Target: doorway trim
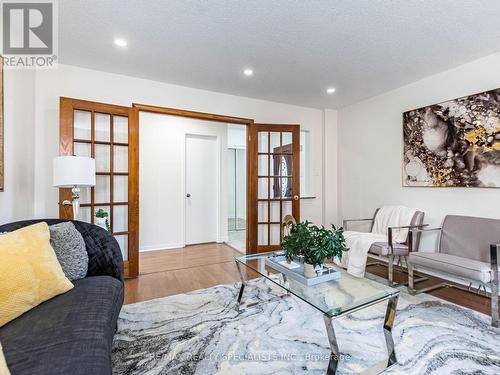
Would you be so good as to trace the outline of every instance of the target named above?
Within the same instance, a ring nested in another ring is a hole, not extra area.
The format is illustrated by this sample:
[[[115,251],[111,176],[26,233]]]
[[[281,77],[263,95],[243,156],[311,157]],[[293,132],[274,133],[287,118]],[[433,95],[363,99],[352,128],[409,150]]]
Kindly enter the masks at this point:
[[[139,117],[139,111],[175,116],[191,118],[216,122],[227,124],[238,124],[246,126],[246,138],[247,151],[251,146],[250,127],[254,125],[254,120],[252,119],[216,114],[186,110],[174,108],[149,105],[137,103],[133,103],[132,106],[135,120],[135,124],[137,127],[137,135],[138,137]],[[246,254],[250,253],[249,249],[251,248],[248,226],[253,225],[250,221],[251,204],[252,184],[250,183],[251,169],[251,161],[247,154],[247,161],[246,159],[247,168],[246,193],[247,197],[246,202],[247,209],[246,215],[247,227],[245,244],[246,242]],[[135,165],[138,167],[139,163],[139,148],[134,154],[136,161]],[[139,212],[137,209],[137,223],[139,220]]]
[[[140,111],[155,113],[160,113],[168,115],[176,116],[193,118],[212,121],[219,122],[240,124],[249,125],[253,124],[255,120],[251,119],[216,114],[200,112],[173,108],[156,106],[141,104],[137,103],[133,103],[132,107]]]

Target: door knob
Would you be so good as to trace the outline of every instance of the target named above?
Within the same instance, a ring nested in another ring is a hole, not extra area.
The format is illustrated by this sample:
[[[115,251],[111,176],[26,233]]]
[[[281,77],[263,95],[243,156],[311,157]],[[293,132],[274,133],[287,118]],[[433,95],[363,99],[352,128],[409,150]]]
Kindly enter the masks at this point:
[[[191,195],[192,194],[188,193],[186,195],[187,198],[191,197]]]
[[[297,201],[298,199],[299,201],[299,196],[298,195],[294,195],[293,198],[293,200]]]

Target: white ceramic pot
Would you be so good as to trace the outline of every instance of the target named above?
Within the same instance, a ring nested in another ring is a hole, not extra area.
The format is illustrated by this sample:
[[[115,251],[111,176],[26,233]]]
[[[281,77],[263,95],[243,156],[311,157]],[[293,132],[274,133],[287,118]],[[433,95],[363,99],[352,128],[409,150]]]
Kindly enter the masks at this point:
[[[106,218],[104,218],[96,217],[95,220],[95,224],[107,230],[106,222]]]
[[[308,278],[312,278],[317,276],[314,265],[306,263],[304,263],[304,276]]]

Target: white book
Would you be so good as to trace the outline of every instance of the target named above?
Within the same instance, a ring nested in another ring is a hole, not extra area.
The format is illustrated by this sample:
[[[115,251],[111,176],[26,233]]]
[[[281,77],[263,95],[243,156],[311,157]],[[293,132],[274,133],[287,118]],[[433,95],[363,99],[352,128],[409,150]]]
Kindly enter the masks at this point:
[[[301,267],[300,266],[300,264],[293,262],[294,261],[290,262],[290,263],[285,260],[281,261],[278,262],[278,263],[283,266],[289,269],[293,269]]]

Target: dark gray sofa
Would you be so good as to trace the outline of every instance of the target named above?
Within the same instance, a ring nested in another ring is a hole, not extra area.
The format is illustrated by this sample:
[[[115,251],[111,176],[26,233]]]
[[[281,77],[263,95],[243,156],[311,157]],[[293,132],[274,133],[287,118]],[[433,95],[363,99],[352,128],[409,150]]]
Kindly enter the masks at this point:
[[[0,328],[0,340],[11,375],[22,375],[91,374],[96,375],[112,373],[111,351],[113,338],[119,313],[123,303],[123,260],[119,246],[113,236],[98,226],[73,220],[74,225],[84,238],[89,258],[89,266],[87,277],[74,282],[74,288],[41,304]],[[65,220],[50,219],[52,220],[34,220],[12,223],[0,226],[0,232],[12,231],[28,225],[43,221],[51,225]]]

